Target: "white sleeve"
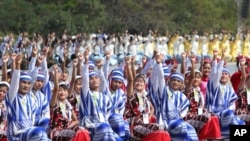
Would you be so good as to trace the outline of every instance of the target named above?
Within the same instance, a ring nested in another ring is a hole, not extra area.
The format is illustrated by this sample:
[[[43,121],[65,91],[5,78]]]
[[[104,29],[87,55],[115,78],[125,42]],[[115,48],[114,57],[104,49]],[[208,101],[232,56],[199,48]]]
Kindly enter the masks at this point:
[[[215,72],[215,73],[209,75],[212,75],[212,77],[210,77],[211,82],[213,83],[213,87],[215,88],[219,86],[221,77],[222,76],[222,72],[224,64],[224,61],[220,61],[216,67],[217,68],[213,68],[216,69]]]
[[[99,70],[98,71],[100,76],[100,80],[101,84],[100,83],[99,90],[100,92],[104,92],[108,90],[107,79],[106,80],[102,69],[101,69]]]
[[[9,101],[11,104],[17,94],[18,93],[20,77],[20,70],[14,70],[13,74],[12,75],[10,86],[9,93],[7,95]]]
[[[86,97],[89,90],[89,68],[88,70],[89,66],[88,64],[84,64],[82,68],[82,92],[84,96],[85,97]]]
[[[32,57],[28,67],[29,68],[29,72],[32,72],[35,68],[36,60],[37,58],[36,57]]]
[[[157,70],[158,70],[156,74],[158,77],[158,81],[160,93],[162,94],[165,86],[166,85],[165,82],[164,72],[162,68],[162,64],[161,62],[158,66],[157,64]]]
[[[108,79],[109,71],[109,67],[110,61],[108,61],[106,60],[103,67],[104,78],[107,80]]]
[[[49,73],[47,65],[47,58],[44,58],[43,63],[42,61],[41,69],[44,70],[45,79],[44,82],[44,86],[46,86],[46,85],[49,81]]]
[[[146,64],[144,68],[142,69],[141,73],[143,74],[147,74],[154,63],[154,59],[150,59]]]

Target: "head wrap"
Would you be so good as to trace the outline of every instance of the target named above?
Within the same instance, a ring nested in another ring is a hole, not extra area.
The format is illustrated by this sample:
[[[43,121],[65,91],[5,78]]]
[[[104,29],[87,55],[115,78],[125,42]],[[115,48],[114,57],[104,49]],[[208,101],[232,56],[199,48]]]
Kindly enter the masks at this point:
[[[4,81],[0,81],[0,85],[4,85],[8,87],[9,90],[10,86],[8,82]]]
[[[227,73],[230,75],[230,70],[227,68],[223,68],[222,72]]]
[[[170,79],[174,78],[179,80],[184,81],[184,78],[181,73],[175,72],[171,74]]]
[[[26,72],[21,72],[20,77],[20,81],[26,81],[31,82],[31,76]]]
[[[37,80],[39,80],[44,81],[45,77],[44,73],[41,71],[39,71],[37,75]]]

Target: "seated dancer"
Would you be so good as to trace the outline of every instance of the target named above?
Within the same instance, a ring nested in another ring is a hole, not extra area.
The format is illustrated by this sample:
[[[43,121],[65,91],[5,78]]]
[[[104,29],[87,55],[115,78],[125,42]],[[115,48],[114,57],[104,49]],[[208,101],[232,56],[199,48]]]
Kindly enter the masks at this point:
[[[125,87],[124,80],[124,73],[122,69],[115,69],[111,71],[111,72],[108,79],[108,82],[104,81],[105,82],[101,85],[104,85],[104,91],[108,91],[104,93],[110,98],[111,103],[112,101],[112,106],[110,115],[109,120],[108,118],[109,123],[114,131],[116,133],[124,140],[128,140],[130,136],[130,134],[128,122],[123,119],[124,109],[125,111],[126,96],[123,89]],[[108,73],[106,72],[109,72],[109,63],[110,53],[106,53],[106,60],[104,64],[103,71],[104,69],[104,75]]]
[[[209,58],[203,58],[200,63],[200,70],[202,74],[202,76],[200,86],[200,90],[202,93],[204,97],[204,101],[206,98],[207,83],[208,81],[209,75],[211,71],[211,59]]]
[[[195,62],[196,58],[193,56],[190,57],[191,63],[191,72],[187,72],[184,78],[188,81],[187,82],[185,86],[184,94],[186,95],[190,102],[189,110],[184,118],[184,120],[185,120],[195,128],[199,138],[199,140],[203,140],[207,139],[212,138],[216,139],[221,137],[219,120],[217,116],[213,115],[212,115],[205,110],[204,105],[205,103],[204,98],[199,86],[200,86],[202,74],[199,70],[195,70],[196,67]]]
[[[38,50],[37,48],[33,48],[32,51],[32,57],[29,66],[29,71],[31,72],[32,76],[31,76],[33,80],[35,80],[34,84],[32,86],[31,96],[35,102],[37,108],[36,113],[36,118],[35,125],[38,126],[44,127],[47,131],[49,129],[50,113],[49,106],[49,102],[46,95],[42,92],[42,88],[43,88],[48,84],[49,80],[49,76],[47,66],[47,62],[43,55],[41,56],[37,56]],[[41,65],[42,65],[42,69],[45,72],[39,71]]]
[[[164,77],[164,73],[162,67],[162,63],[163,56],[162,54],[158,54],[155,59],[156,59],[156,63],[154,67],[153,68],[150,78],[150,99],[156,110],[155,113],[157,117],[157,121],[159,124],[164,126],[166,130],[170,133],[171,139],[171,140],[175,141],[184,140],[194,141],[198,141],[197,133],[193,127],[183,119],[187,114],[189,107],[190,103],[187,97],[180,90],[183,85],[184,78],[183,78],[182,74],[181,74],[177,72],[172,72],[168,81],[168,82],[167,86]]]
[[[0,81],[0,141],[5,141],[5,140],[7,141],[6,135],[7,123],[7,119],[6,115],[7,113],[6,104],[4,99],[6,95],[7,91],[8,91],[10,86],[8,82],[2,81]]]
[[[244,125],[245,123],[244,121],[240,120],[240,118],[239,117],[235,115],[235,103],[237,99],[237,96],[233,88],[228,82],[230,79],[230,71],[226,68],[222,67],[224,66],[224,50],[222,53],[221,61],[217,62],[218,55],[218,51],[214,49],[214,56],[211,73],[210,74],[207,88],[207,92],[205,104],[205,108],[210,112],[217,115],[218,116],[220,121],[221,135],[223,137],[229,137],[229,126],[232,125]]]
[[[156,120],[154,116],[154,109],[151,103],[147,97],[147,92],[145,87],[147,82],[146,77],[144,74],[137,74],[136,76],[133,74],[134,70],[132,70],[132,65],[134,65],[134,62],[131,62],[131,58],[127,57],[126,59],[127,71],[128,75],[127,96],[127,101],[125,110],[124,117],[129,123],[130,126],[131,138],[135,140],[150,140],[150,138],[146,135],[148,135],[157,131],[157,133],[154,134],[154,139],[159,140],[170,140],[169,134],[161,129],[163,129],[160,125],[156,123]],[[158,132],[160,129],[162,131]]]
[[[81,130],[80,134],[85,134],[81,137],[84,137],[83,140],[90,140],[88,131],[87,131],[83,128],[78,126],[79,122],[73,110],[71,105],[67,99],[68,95],[68,86],[66,83],[62,82],[58,84],[58,69],[57,65],[54,65],[54,89],[52,97],[50,103],[51,113],[51,117],[50,130],[51,128],[50,134],[50,138],[54,141],[58,141],[63,140],[68,141],[75,137],[77,132]]]
[[[95,72],[97,71],[90,71],[89,73],[88,55],[89,53],[87,49],[84,53],[84,61],[82,56],[79,62],[84,62],[83,66],[81,76],[82,74],[82,90],[80,96],[81,101],[80,104],[79,111],[79,115],[80,125],[88,129],[91,133],[91,140],[94,141],[122,141],[122,140],[112,129],[108,121],[112,107],[112,104],[108,96],[102,93],[104,92],[99,91],[100,86],[100,82],[107,81],[105,80],[100,80],[105,76],[99,77],[103,75],[103,71]],[[98,67],[101,64],[97,64]]]
[[[10,56],[6,55],[5,54],[2,58],[3,65],[2,68],[2,81],[0,81],[0,141],[7,141],[6,133],[7,127],[7,113],[6,108],[5,97],[10,87],[9,82],[8,84],[7,69],[7,63],[9,59]]]
[[[11,81],[10,88],[11,88],[8,92],[6,96],[6,106],[8,110],[7,111],[7,136],[8,140],[13,141],[17,140],[20,141],[24,141],[31,140],[36,141],[45,140],[49,140],[46,131],[43,127],[38,127],[34,126],[35,119],[36,113],[36,107],[37,109],[35,102],[30,94],[31,82],[32,82],[31,78],[28,74],[24,72],[20,73],[20,68],[22,61],[23,56],[22,55],[18,55],[15,60],[11,63],[15,63],[16,69],[15,67]]]
[[[245,67],[246,62],[246,58],[242,58],[240,61],[241,79],[241,80],[238,87],[238,96],[239,98],[236,107],[236,114],[243,120],[244,120],[247,125],[250,125],[250,90],[249,92],[250,86],[250,75],[246,73],[246,65]]]

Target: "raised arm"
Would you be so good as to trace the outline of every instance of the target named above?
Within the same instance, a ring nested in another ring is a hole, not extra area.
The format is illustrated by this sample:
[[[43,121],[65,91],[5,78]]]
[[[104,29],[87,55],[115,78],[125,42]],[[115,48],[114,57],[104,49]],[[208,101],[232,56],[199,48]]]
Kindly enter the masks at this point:
[[[186,66],[187,68],[186,64],[187,58],[186,59],[187,56],[185,52],[184,52],[182,53],[181,54],[182,58],[181,67],[181,72],[184,76],[186,72]]]
[[[196,60],[195,56],[191,56],[190,58],[192,66],[191,64],[191,66],[190,77],[188,83],[186,85],[185,90],[186,92],[190,92],[192,87],[193,81],[195,77],[195,70],[196,66],[195,61]]]
[[[106,59],[104,63],[103,69],[104,77],[107,81],[108,80],[109,70],[110,58],[110,54],[111,56],[110,52],[106,52],[108,53],[105,53]]]
[[[133,76],[131,64],[131,58],[129,57],[127,57],[125,58],[127,67],[126,67],[128,75],[127,81],[128,79],[127,90],[127,97],[130,98],[132,97],[133,93],[134,78]]]
[[[22,57],[24,57],[20,54],[21,55],[18,55],[12,63],[16,63],[16,68],[13,73],[12,76],[10,86],[11,90],[10,88],[9,92],[7,96],[10,103],[11,101],[11,104],[18,92],[20,75],[20,68],[22,61]]]
[[[71,67],[73,67],[72,71],[72,75],[70,83],[69,93],[69,97],[71,97],[72,96],[75,84],[76,76],[76,70],[78,63],[78,58],[77,58],[73,60],[73,66]]]
[[[153,68],[152,71],[151,75],[150,76],[150,81],[151,85],[155,91],[155,93],[154,91],[155,94],[158,89],[162,95],[163,90],[165,86],[165,80],[163,68],[162,64],[163,58],[163,54],[158,54],[157,56],[156,54],[155,60],[156,58],[156,63]]]
[[[44,58],[43,61],[41,65],[41,69],[43,70],[45,74],[45,79],[43,88],[44,87],[45,87],[48,82],[49,84],[49,74],[47,62],[48,55],[49,51],[49,47],[44,47],[43,50],[43,54]]]
[[[155,50],[151,59],[147,62],[145,66],[142,70],[141,73],[146,75],[149,71],[150,69],[154,64],[154,61],[156,60],[154,60],[156,56],[156,55],[159,53]]]
[[[218,85],[219,87],[221,76],[222,76],[222,72],[224,65],[224,58],[225,50],[224,52],[223,50],[222,55],[220,62],[218,64],[217,68],[213,68],[215,69],[215,73],[213,75],[210,79],[213,84],[213,85],[215,89]]]
[[[33,46],[32,52],[32,56],[30,57],[32,57],[30,62],[29,63],[29,67],[28,65],[29,71],[30,72],[32,72],[35,68],[36,61],[38,52],[38,48],[34,47]]]
[[[84,96],[85,97],[86,97],[89,90],[89,71],[88,67],[89,69],[88,61],[89,55],[89,51],[87,50],[86,49],[84,53],[83,56],[81,55],[80,54],[80,58],[84,57],[85,61],[84,59],[84,64],[82,70],[82,75],[81,73],[82,77],[82,93]]]
[[[103,60],[101,59],[97,61],[96,60],[96,65],[98,69],[98,72],[100,76],[100,80],[101,84],[100,83],[99,91],[103,92],[105,92],[103,93],[108,92],[108,87],[107,80],[104,75],[103,68]]]
[[[131,59],[131,66],[133,79],[135,79],[136,74],[135,63],[135,56],[132,56]]]
[[[241,80],[238,87],[238,91],[239,89],[240,91],[244,89],[245,87],[245,83],[247,75],[246,77],[245,65],[246,61],[246,60],[247,59],[243,58],[240,60],[241,74]]]
[[[54,88],[52,97],[50,102],[50,106],[53,107],[56,105],[57,99],[59,89],[58,76],[59,78],[58,66],[56,65],[53,66],[54,73],[53,77],[54,75]]]
[[[2,81],[4,81],[8,82],[7,68],[7,64],[9,59],[9,56],[3,56],[2,59],[3,64],[2,69]],[[14,61],[14,63],[15,63],[15,62]]]

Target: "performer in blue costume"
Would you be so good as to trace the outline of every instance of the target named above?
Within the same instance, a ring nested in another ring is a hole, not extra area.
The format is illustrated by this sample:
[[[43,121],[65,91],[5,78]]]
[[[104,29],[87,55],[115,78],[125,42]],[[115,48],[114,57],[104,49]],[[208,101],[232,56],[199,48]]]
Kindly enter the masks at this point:
[[[220,120],[221,134],[224,137],[229,137],[229,130],[230,130],[229,126],[232,125],[243,125],[246,123],[245,122],[235,115],[235,103],[238,98],[232,86],[227,83],[230,79],[230,73],[229,69],[225,68],[224,67],[224,52],[226,51],[223,51],[221,59],[218,63],[217,60],[218,56],[218,52],[216,49],[214,52],[214,60],[212,66],[212,68],[207,86],[207,90],[205,106],[208,111],[217,115],[218,115]]]
[[[102,71],[98,72],[94,71],[89,72],[88,57],[88,52],[87,49],[84,53],[84,62],[83,66],[82,71],[82,90],[80,95],[81,99],[81,103],[79,109],[79,117],[80,125],[83,126],[88,129],[91,133],[91,135],[92,141],[122,141],[122,140],[112,129],[109,123],[108,124],[108,119],[112,108],[112,104],[110,100],[106,95],[99,91],[100,81],[106,81],[104,80],[100,80],[100,79],[105,77],[100,77],[100,75],[103,75]],[[83,62],[81,59],[80,62]]]
[[[36,141],[45,140],[49,140],[46,131],[43,127],[38,127],[34,126],[35,122],[36,111],[37,109],[35,102],[32,98],[30,94],[31,82],[32,81],[30,76],[26,73],[20,72],[20,66],[22,62],[22,55],[18,55],[15,61],[14,59],[12,63],[16,63],[16,67],[13,73],[13,74],[10,86],[11,88],[6,96],[7,114],[7,125],[8,123],[7,132],[7,137],[9,141],[25,141],[29,140]]]
[[[165,126],[166,130],[170,133],[171,139],[171,140],[176,141],[184,140],[187,141],[198,141],[198,138],[195,129],[188,123],[183,120],[183,119],[186,115],[187,114],[190,103],[186,96],[180,90],[183,84],[184,79],[182,75],[179,73],[175,72],[171,74],[169,80],[169,84],[165,85],[166,84],[162,65],[163,55],[157,53],[156,58],[156,63],[154,67],[150,76],[150,87],[149,85],[150,95],[151,101],[156,110],[155,109],[155,114],[157,117],[157,122],[162,125]]]

